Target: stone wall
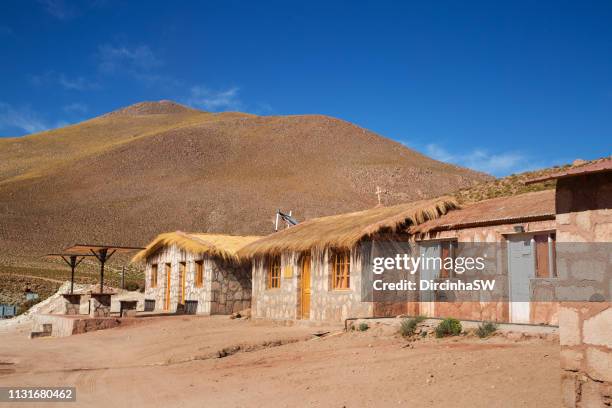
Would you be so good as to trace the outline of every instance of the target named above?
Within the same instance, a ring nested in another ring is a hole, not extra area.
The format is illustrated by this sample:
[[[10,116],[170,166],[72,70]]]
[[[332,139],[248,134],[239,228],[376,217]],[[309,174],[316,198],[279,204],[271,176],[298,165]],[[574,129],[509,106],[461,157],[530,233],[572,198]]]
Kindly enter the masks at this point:
[[[250,264],[238,265],[220,260],[213,260],[210,265],[212,278],[211,287],[211,291],[210,314],[231,314],[251,307],[251,269]],[[187,297],[188,301],[191,298]]]
[[[559,320],[560,330],[563,403],[567,407],[602,407],[612,405],[612,311],[609,297],[603,302],[562,303]],[[562,242],[612,242],[612,173],[607,173],[559,179],[557,183],[556,203],[557,215],[557,241]],[[558,260],[558,267],[575,274],[592,275],[593,268],[587,264],[582,265],[569,260]]]
[[[373,302],[361,302],[362,258],[361,247],[356,247],[351,252],[350,279],[350,290],[336,290],[332,289],[331,275],[330,254],[329,250],[313,252],[312,256],[313,262],[311,292],[312,290],[310,320],[323,321],[343,321],[347,318],[354,317],[373,317]]]
[[[602,407],[612,405],[612,309],[609,303],[592,303],[563,303],[560,312],[560,334],[563,402],[566,407]]]
[[[311,256],[312,261],[311,270],[311,298],[310,321],[327,321],[340,322],[349,317],[367,317],[373,315],[372,303],[361,302],[361,259],[356,248],[351,253],[350,282],[350,290],[331,290],[329,260],[329,251],[312,251]],[[253,283],[252,312],[254,317],[270,319],[293,320],[301,318],[301,257],[299,253],[289,252],[281,255],[281,288],[267,289],[267,273],[265,261],[261,258],[257,258],[253,263]]]
[[[252,315],[258,318],[285,320],[293,320],[299,318],[299,285],[298,280],[301,275],[301,270],[298,266],[299,256],[295,253],[283,253],[281,256],[281,279],[280,288],[267,288],[267,268],[265,259],[259,257],[253,261],[253,272]]]
[[[185,300],[198,300],[197,314],[230,314],[250,307],[251,295],[251,287],[250,264],[237,264],[210,257],[184,251],[173,245],[161,249],[147,259],[145,274],[145,299],[155,299],[155,311],[164,311],[167,279],[166,278],[166,264],[170,264],[171,275],[170,296],[170,306],[167,312],[175,312],[179,303],[180,291],[180,263],[184,261],[186,270],[185,285]],[[196,286],[196,261],[203,261],[203,283],[201,287]],[[158,268],[157,287],[151,287],[152,278],[151,273],[153,264],[157,264]]]

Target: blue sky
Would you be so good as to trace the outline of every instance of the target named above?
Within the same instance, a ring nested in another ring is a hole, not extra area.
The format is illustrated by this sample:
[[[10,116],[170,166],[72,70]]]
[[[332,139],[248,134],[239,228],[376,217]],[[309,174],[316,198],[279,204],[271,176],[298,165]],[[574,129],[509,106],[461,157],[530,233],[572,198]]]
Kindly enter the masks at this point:
[[[231,2],[140,2],[116,1],[6,0],[0,3],[0,136],[16,136],[73,123],[143,100],[170,99],[209,111],[239,110],[264,115],[321,113],[349,120],[433,157],[498,175],[611,154],[612,138],[612,2],[516,1],[352,2]]]

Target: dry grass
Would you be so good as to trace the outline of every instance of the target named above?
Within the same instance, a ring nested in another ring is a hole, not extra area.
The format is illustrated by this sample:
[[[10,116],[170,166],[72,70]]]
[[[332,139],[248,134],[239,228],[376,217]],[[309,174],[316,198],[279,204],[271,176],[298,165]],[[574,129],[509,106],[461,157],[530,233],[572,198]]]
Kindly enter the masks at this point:
[[[438,199],[421,201],[388,207],[378,207],[373,209],[357,212],[313,219],[307,221],[263,238],[248,245],[238,252],[241,256],[251,257],[271,253],[279,253],[285,251],[293,251],[297,252],[328,247],[343,248],[351,248],[364,238],[380,232],[393,232],[413,225],[417,225],[429,220],[436,219],[450,210],[456,208],[457,204],[453,198],[443,197]]]
[[[260,236],[236,236],[216,234],[208,234],[186,233],[179,231],[174,232],[159,234],[144,250],[135,255],[131,262],[137,262],[145,260],[159,249],[165,246],[175,245],[182,250],[196,254],[204,254],[213,257],[217,257],[229,261],[239,261],[238,250],[246,245],[255,241],[261,238]]]

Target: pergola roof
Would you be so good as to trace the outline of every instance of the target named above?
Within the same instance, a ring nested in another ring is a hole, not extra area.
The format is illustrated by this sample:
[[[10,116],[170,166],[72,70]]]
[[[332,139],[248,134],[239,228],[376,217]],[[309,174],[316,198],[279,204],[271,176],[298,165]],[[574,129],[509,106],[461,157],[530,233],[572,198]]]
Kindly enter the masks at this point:
[[[97,251],[105,249],[119,253],[124,252],[131,252],[137,250],[141,250],[145,248],[139,247],[120,246],[112,245],[85,244],[77,244],[73,246],[65,249],[64,251],[71,252],[76,252],[76,254],[81,254],[82,252],[93,251]]]

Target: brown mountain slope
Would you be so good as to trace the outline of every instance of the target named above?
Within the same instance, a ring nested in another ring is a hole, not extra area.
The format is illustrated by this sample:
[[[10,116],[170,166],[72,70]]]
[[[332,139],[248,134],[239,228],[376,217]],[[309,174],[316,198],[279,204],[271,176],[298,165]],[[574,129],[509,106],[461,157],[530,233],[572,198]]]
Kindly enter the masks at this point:
[[[69,127],[26,137],[0,140],[0,263],[27,264],[37,255],[78,242],[110,242],[120,244],[144,244],[159,232],[174,230],[252,234],[270,234],[276,208],[292,211],[300,219],[368,208],[376,204],[376,185],[384,189],[383,201],[388,204],[436,196],[491,179],[487,175],[433,160],[379,135],[341,120],[319,115],[263,117],[239,113],[205,113],[166,101],[139,104]]]

